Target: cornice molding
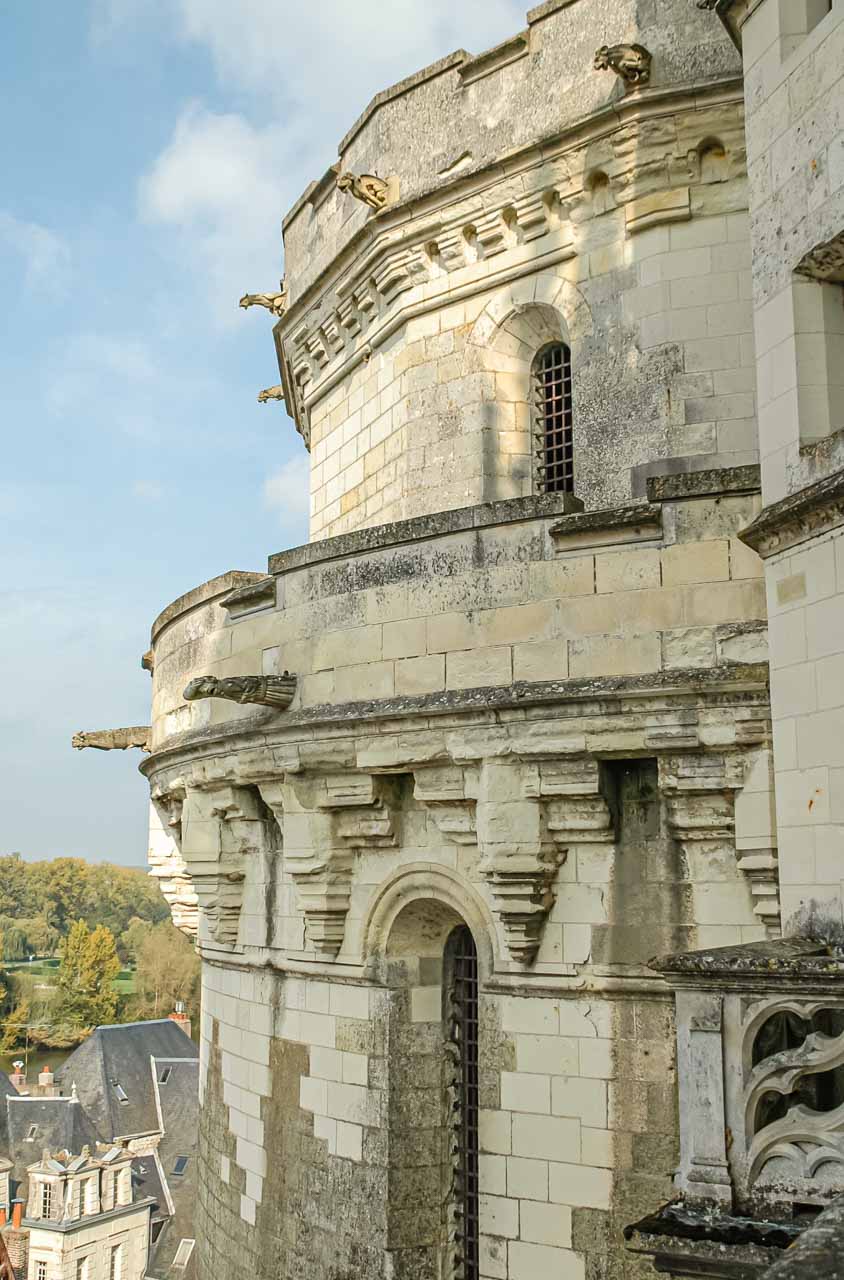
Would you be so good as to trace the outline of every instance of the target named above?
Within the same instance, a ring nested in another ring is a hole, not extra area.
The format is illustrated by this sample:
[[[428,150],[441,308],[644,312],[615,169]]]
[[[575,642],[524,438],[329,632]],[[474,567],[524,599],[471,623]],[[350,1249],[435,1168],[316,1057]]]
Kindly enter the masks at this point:
[[[785,498],[764,508],[752,523],[738,534],[739,538],[765,559],[827,533],[844,524],[844,468]]]

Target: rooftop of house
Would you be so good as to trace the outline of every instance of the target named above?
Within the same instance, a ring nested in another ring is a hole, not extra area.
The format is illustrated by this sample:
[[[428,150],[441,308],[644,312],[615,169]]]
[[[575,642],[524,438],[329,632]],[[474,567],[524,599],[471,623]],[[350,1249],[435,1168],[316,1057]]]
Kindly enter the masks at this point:
[[[174,1021],[166,1019],[98,1027],[70,1056],[56,1074],[56,1081],[66,1094],[76,1085],[77,1096],[101,1138],[115,1140],[159,1132],[161,1127],[154,1076],[151,1065],[151,1059],[198,1060],[198,1048]]]

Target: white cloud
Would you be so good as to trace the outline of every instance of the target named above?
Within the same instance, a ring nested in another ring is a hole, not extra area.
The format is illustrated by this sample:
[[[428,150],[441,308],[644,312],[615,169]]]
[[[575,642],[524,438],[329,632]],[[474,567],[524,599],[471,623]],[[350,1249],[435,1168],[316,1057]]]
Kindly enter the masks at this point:
[[[134,496],[142,500],[154,502],[160,500],[164,495],[164,489],[159,483],[141,480],[137,480],[132,486],[132,492]]]
[[[64,240],[51,230],[39,224],[20,219],[5,211],[0,211],[0,244],[5,244],[24,260],[25,285],[28,290],[39,291],[49,288],[52,293],[63,293],[66,287],[70,260],[70,252]]]
[[[269,475],[264,484],[264,502],[267,507],[278,512],[282,525],[289,525],[307,519],[309,510],[309,457],[302,453],[290,459]]]
[[[273,287],[272,264],[277,264],[276,275],[281,276],[280,211],[283,207],[283,184],[279,159],[286,149],[285,129],[277,124],[258,129],[238,114],[217,114],[194,104],[183,111],[171,140],[139,185],[141,212],[148,221],[170,225],[179,232],[181,246],[205,278],[219,319],[235,323],[238,317],[237,299],[245,292]]]

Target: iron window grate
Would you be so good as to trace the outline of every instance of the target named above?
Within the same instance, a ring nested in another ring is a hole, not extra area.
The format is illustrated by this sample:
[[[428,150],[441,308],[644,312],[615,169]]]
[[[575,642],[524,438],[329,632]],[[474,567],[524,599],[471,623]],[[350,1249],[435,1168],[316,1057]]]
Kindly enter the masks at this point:
[[[450,1039],[457,1049],[457,1097],[453,1120],[455,1155],[455,1174],[454,1193],[456,1202],[455,1273],[465,1280],[478,1280],[480,1275],[479,1262],[479,1142],[478,1127],[479,1095],[478,1064],[479,1058],[478,971],[477,952],[470,929],[461,926],[450,938],[451,960]]]
[[[564,344],[555,344],[539,354],[534,366],[534,395],[536,418],[538,488],[544,493],[573,492],[574,471],[573,448],[572,366],[570,349]]]

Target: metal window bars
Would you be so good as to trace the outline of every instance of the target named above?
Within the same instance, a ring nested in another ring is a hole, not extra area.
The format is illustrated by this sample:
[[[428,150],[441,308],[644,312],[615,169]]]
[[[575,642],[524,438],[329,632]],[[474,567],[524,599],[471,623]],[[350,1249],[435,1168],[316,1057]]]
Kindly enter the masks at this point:
[[[452,1201],[451,1208],[454,1224],[453,1280],[479,1280],[479,1212],[478,1059],[479,1041],[477,952],[470,930],[462,925],[450,936],[447,955],[448,993],[447,1009],[448,1057],[452,1082],[451,1095],[451,1149],[453,1165]]]
[[[561,343],[549,347],[540,353],[534,365],[534,389],[537,479],[540,491],[546,493],[573,492],[574,471],[573,438],[572,368],[570,348]]]

